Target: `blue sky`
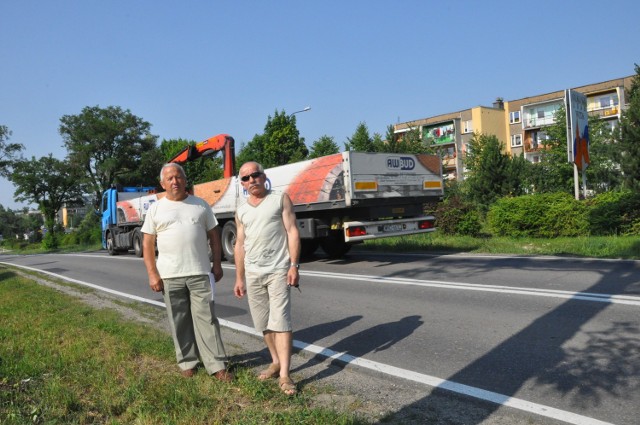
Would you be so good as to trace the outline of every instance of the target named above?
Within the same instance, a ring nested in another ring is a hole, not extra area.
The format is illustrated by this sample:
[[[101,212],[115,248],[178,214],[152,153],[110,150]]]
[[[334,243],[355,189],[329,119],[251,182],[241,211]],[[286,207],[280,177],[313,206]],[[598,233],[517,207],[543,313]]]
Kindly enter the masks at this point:
[[[268,116],[283,110],[289,113],[311,106],[311,110],[297,115],[297,127],[309,146],[322,135],[332,136],[341,149],[361,121],[366,123],[371,133],[385,134],[387,125],[492,103],[497,96],[510,100],[635,74],[634,63],[640,63],[640,3],[636,0],[613,0],[605,2],[539,0],[535,2],[483,1],[300,1],[269,1],[61,0],[55,1],[5,0],[0,3],[0,61],[0,123],[13,131],[10,141],[25,144],[25,157],[49,155],[63,159],[66,154],[58,129],[62,115],[78,115],[85,106],[120,106],[152,124],[152,133],[162,139],[183,138],[199,141],[221,132],[233,135],[238,147],[263,131]],[[11,208],[22,207],[13,201],[14,187],[0,178],[0,205]]]

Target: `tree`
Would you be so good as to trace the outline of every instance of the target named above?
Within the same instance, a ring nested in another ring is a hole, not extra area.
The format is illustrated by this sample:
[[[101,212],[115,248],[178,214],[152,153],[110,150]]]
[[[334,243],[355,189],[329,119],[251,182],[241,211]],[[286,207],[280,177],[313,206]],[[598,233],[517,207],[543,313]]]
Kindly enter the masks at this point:
[[[624,186],[636,190],[640,189],[640,66],[635,63],[635,70],[636,74],[633,79],[630,89],[627,93],[627,97],[629,101],[629,105],[627,109],[623,111],[620,122],[618,137],[618,158],[624,181]]]
[[[339,152],[339,146],[334,142],[334,138],[327,135],[323,135],[311,145],[311,151],[309,154],[309,158],[317,158],[328,155],[334,154]]]
[[[223,177],[222,166],[222,161],[220,157],[203,157],[194,161],[190,161],[182,164],[188,179],[189,184],[197,184],[214,180],[219,179]],[[196,142],[183,139],[171,139],[161,141],[159,150],[163,163],[171,159],[189,145],[194,145]],[[160,167],[156,170],[159,176]]]
[[[123,183],[136,179],[136,184],[156,184],[158,170],[155,168],[153,175],[139,176],[141,170],[151,171],[152,166],[141,167],[143,160],[154,160],[153,155],[146,155],[156,148],[156,137],[150,133],[150,124],[126,110],[112,106],[105,108],[95,107],[84,107],[79,115],[66,115],[62,117],[59,131],[63,138],[64,144],[68,151],[68,158],[72,167],[79,167],[82,171],[91,191],[95,193],[96,199],[100,199],[103,191],[115,183]]]
[[[273,167],[299,161],[306,159],[308,153],[308,149],[305,144],[304,138],[300,137],[299,132],[296,126],[296,119],[295,115],[287,115],[284,110],[281,113],[276,110],[273,119],[270,115],[264,129],[264,133],[260,135],[256,134],[250,142],[242,147],[237,157],[237,163],[242,164],[248,161],[256,161],[262,164],[266,168]]]
[[[419,128],[411,128],[407,131],[401,134],[397,134],[393,125],[387,126],[386,141],[382,148],[382,149],[377,150],[382,152],[419,154],[426,153],[434,153],[433,149],[431,149],[421,140]]]
[[[549,139],[540,142],[541,155],[540,162],[536,164],[532,169],[532,182],[534,189],[537,193],[547,193],[562,192],[574,194],[574,176],[573,165],[568,162],[567,155],[566,109],[562,106],[556,112],[554,118],[554,124],[544,128],[544,130]]]
[[[8,177],[10,173],[12,165],[17,158],[17,156],[24,148],[23,144],[15,143],[7,143],[12,133],[6,126],[0,124],[0,176]]]
[[[10,241],[10,244],[17,240],[23,240],[23,235],[37,235],[41,225],[42,225],[42,216],[39,214],[28,214],[28,208],[17,210],[6,209],[0,204],[0,234],[3,240]]]
[[[266,166],[266,158],[264,148],[266,137],[263,135],[256,134],[251,141],[246,144],[242,144],[238,153],[236,156],[236,170],[243,164],[250,161],[254,161]]]
[[[469,198],[478,205],[480,210],[486,212],[489,206],[499,198],[509,193],[511,189],[509,185],[510,180],[510,156],[504,152],[504,146],[495,135],[488,135],[476,133],[470,141],[465,163],[468,172],[465,182],[467,186]]]
[[[82,185],[78,183],[79,179],[78,171],[66,161],[62,161],[55,158],[50,154],[39,159],[23,160],[14,162],[14,170],[10,177],[16,188],[14,198],[18,201],[23,201],[37,204],[41,213],[43,214],[48,235],[54,241],[50,247],[57,246],[55,242],[55,219],[59,210],[67,203],[83,203],[82,196],[84,189]]]
[[[622,187],[622,177],[620,171],[620,167],[617,156],[617,152],[619,147],[615,142],[613,132],[604,120],[596,116],[589,116],[588,127],[589,125],[589,151],[590,163],[586,170],[587,182],[587,188],[599,193],[616,189]]]
[[[513,156],[509,158],[507,169],[507,179],[505,183],[505,191],[504,195],[515,196],[520,196],[531,192],[532,188],[531,176],[533,164],[526,160],[523,153],[521,155]]]
[[[363,152],[374,152],[376,151],[373,140],[369,134],[369,130],[365,122],[360,122],[351,138],[348,138],[348,142],[345,145],[345,150]]]
[[[566,110],[563,106],[556,111],[553,124],[545,128],[548,139],[544,141],[540,163],[535,165],[531,168],[533,185],[538,193],[566,192],[574,195],[575,189],[574,167],[567,159],[567,127]],[[589,132],[589,139],[590,163],[586,170],[587,182],[587,187],[598,192],[609,190],[620,185],[619,166],[616,161],[616,151],[618,147],[613,143],[611,131],[604,121],[596,116],[589,116],[588,120]]]

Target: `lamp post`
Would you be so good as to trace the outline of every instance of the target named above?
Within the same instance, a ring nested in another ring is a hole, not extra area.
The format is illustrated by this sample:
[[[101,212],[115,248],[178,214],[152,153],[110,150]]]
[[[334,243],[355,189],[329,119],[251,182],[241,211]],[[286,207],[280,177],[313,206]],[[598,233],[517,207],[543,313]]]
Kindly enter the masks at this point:
[[[312,108],[309,106],[307,106],[303,109],[298,111],[292,112],[294,113],[289,114],[289,117],[291,117],[296,114],[299,113],[308,111]]]

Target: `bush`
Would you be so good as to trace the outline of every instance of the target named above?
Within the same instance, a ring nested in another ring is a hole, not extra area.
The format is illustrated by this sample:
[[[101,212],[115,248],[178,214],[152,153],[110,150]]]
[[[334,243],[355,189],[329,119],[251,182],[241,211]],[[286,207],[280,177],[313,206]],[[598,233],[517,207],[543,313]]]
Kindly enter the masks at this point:
[[[77,245],[78,243],[78,238],[76,232],[71,232],[73,233],[68,233],[63,235],[60,240],[60,245],[63,246],[70,246]]]
[[[596,235],[638,235],[640,226],[640,195],[628,190],[620,191],[604,192],[586,201],[589,208],[589,218],[591,234]]]
[[[451,196],[438,205],[433,213],[436,217],[436,225],[441,232],[449,235],[472,236],[477,236],[481,230],[481,220],[480,215],[473,205],[463,201],[459,196]]]
[[[59,247],[59,238],[58,234],[50,232],[47,232],[45,236],[43,237],[42,241],[42,245],[43,249],[47,250],[51,250],[55,249]]]
[[[492,205],[487,216],[487,223],[490,229],[499,236],[520,237],[547,237],[570,236],[587,236],[589,232],[589,225],[586,205],[574,199],[571,195],[564,193],[552,193],[548,194],[529,195],[513,198],[502,198]]]
[[[88,212],[84,217],[76,231],[73,232],[76,236],[78,244],[85,245],[101,244],[101,233],[100,220],[98,215],[92,212]]]

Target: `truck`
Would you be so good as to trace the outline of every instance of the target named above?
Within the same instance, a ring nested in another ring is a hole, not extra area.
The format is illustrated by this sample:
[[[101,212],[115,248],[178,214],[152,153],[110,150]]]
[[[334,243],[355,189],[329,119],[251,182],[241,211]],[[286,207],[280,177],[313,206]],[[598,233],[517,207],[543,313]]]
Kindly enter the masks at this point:
[[[308,257],[320,247],[331,258],[339,258],[345,255],[353,245],[371,239],[431,232],[435,231],[435,217],[424,212],[424,205],[442,200],[444,190],[441,160],[437,155],[386,153],[370,153],[347,151],[330,155],[265,169],[267,189],[288,193],[292,201],[300,234],[303,256]],[[183,162],[223,151],[224,178],[194,185],[192,190],[193,194],[207,201],[215,213],[221,227],[222,254],[229,261],[233,261],[236,236],[235,210],[249,196],[241,186],[235,172],[234,139],[224,133],[187,148],[169,162]],[[147,209],[164,195],[152,187],[131,188],[111,188],[104,192],[102,203],[102,226],[103,246],[112,255],[132,249],[137,256],[142,256],[142,236],[140,231]]]

